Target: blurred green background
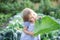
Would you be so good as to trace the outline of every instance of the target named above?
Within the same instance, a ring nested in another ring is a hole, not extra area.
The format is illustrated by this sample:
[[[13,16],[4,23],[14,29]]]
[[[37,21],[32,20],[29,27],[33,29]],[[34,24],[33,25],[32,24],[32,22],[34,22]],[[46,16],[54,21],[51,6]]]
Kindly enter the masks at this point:
[[[8,26],[8,25],[12,27],[10,27],[11,29],[14,25],[14,28],[16,26],[20,26],[21,28],[21,26],[18,22],[17,25],[8,24],[10,20],[10,18],[15,16],[15,15],[20,14],[23,9],[26,8],[30,8],[34,10],[37,14],[49,15],[49,16],[53,17],[54,20],[58,20],[56,21],[60,23],[60,0],[0,0],[0,30],[1,30],[7,26]],[[51,33],[47,34],[47,33],[42,35],[41,38],[41,40],[56,40],[60,40],[58,36],[60,36],[59,32],[57,31],[53,32],[55,33]],[[14,18],[13,17],[14,23],[15,21],[16,23],[17,18],[14,19]],[[53,35],[57,35],[57,37],[55,39]],[[22,21],[21,17],[20,19],[18,18],[19,21]],[[19,15],[19,16],[20,16],[21,15]],[[18,29],[19,29],[19,28],[18,27]],[[49,38],[50,38],[51,39],[49,39]]]

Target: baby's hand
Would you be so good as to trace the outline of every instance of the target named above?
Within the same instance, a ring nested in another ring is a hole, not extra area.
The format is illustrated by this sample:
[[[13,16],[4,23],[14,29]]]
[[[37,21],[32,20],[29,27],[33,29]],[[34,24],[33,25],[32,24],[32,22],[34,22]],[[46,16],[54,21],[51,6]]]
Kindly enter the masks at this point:
[[[33,32],[29,32],[31,33],[29,34],[33,36],[35,34]]]

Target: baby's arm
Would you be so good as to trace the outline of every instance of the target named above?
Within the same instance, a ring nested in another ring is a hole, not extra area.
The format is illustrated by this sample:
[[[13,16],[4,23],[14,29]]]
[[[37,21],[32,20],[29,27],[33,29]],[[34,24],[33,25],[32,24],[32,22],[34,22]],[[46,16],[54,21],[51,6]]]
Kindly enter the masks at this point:
[[[27,27],[24,27],[23,30],[25,33],[33,36],[35,34],[33,32],[29,32],[27,29]]]

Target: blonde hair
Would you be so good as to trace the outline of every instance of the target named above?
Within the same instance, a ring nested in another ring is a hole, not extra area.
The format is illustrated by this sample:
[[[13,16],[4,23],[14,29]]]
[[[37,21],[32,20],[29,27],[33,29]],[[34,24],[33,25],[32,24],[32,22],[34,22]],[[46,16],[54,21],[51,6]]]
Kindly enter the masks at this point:
[[[30,13],[31,14],[36,18],[37,18],[37,14],[31,9],[30,8],[26,8],[22,11],[23,15],[23,19],[24,21],[28,21],[29,17]]]

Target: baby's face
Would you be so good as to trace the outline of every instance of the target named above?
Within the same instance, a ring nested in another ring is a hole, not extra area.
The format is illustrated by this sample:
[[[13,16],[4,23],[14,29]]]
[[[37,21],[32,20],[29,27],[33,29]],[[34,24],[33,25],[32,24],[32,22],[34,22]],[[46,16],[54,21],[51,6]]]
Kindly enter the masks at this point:
[[[35,22],[36,18],[32,15],[30,15],[29,20],[31,22]]]

